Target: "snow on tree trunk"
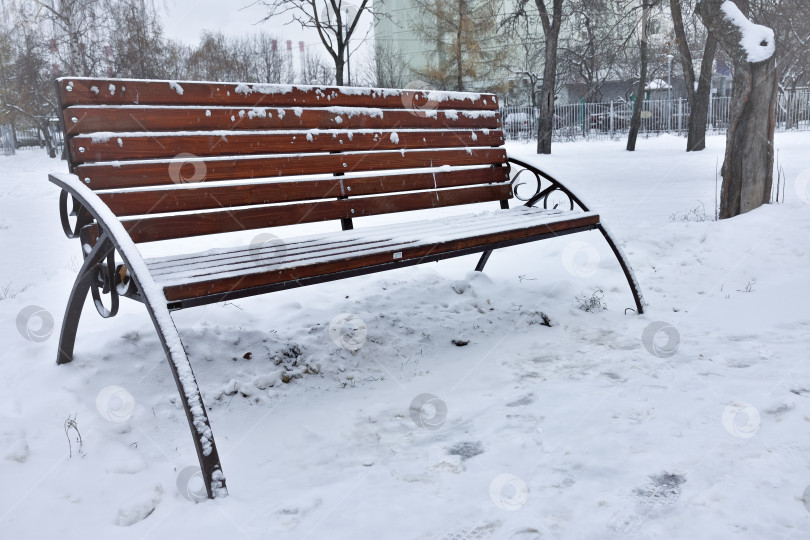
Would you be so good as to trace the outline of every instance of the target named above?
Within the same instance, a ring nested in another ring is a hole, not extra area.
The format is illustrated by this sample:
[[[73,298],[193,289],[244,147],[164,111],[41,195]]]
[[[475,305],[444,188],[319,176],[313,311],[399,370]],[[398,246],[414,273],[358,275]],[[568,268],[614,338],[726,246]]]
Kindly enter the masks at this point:
[[[774,32],[769,28],[752,23],[741,9],[748,11],[748,0],[700,0],[696,11],[711,34],[713,34],[734,62],[733,92],[722,175],[723,179],[720,203],[720,218],[725,219],[747,212],[769,202],[773,179],[775,117],[777,94],[777,81]]]

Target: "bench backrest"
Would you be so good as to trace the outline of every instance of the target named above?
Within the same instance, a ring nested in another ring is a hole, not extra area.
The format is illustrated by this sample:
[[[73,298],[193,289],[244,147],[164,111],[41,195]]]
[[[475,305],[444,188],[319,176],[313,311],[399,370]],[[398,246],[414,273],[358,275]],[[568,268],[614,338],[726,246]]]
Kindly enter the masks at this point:
[[[369,215],[511,199],[511,195],[496,96],[489,94],[251,84],[72,78],[57,80],[71,168],[120,218],[136,243],[326,220],[340,219],[349,228],[351,219]]]

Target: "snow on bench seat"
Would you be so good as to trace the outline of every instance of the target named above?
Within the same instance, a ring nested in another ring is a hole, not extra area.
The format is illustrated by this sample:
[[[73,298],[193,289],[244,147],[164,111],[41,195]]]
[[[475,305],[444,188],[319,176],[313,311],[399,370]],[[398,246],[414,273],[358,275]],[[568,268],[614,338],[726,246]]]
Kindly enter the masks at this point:
[[[163,287],[170,301],[277,283],[398,261],[416,260],[462,250],[481,251],[490,245],[503,242],[520,243],[542,235],[562,234],[573,229],[593,227],[599,223],[599,215],[593,212],[576,212],[520,207],[511,209],[424,220],[293,238],[286,241],[277,240],[266,245],[253,245],[234,248],[212,250],[197,254],[149,259],[147,265],[157,284]]]

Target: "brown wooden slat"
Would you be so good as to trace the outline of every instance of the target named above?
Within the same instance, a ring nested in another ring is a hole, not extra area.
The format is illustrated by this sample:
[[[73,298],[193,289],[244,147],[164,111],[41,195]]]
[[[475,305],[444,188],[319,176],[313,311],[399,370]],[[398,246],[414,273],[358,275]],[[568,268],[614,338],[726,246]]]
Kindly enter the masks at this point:
[[[380,214],[503,200],[511,198],[511,187],[508,183],[438,191],[424,191],[412,193],[354,198],[341,200],[312,202],[253,208],[217,211],[193,214],[125,219],[122,223],[134,242],[138,243],[287,225],[347,218],[355,218]]]
[[[360,249],[367,252],[386,246],[419,244],[418,237],[431,235],[437,231],[437,220],[420,220],[412,223],[403,222],[399,227],[389,228],[384,235],[375,235],[374,238],[337,233],[308,242],[293,238],[280,244],[264,247],[247,245],[215,254],[207,253],[199,253],[170,257],[158,263],[154,259],[149,261],[148,266],[157,282],[178,280],[178,273],[183,273],[184,277],[179,279],[197,280],[198,277],[211,279],[229,272],[247,271],[256,264],[256,259],[262,259],[267,264],[278,264],[283,257],[285,265],[303,265],[311,263],[313,258],[324,257],[339,258],[339,253],[346,253]],[[466,236],[472,236],[476,226],[480,225],[484,227],[504,230],[514,228],[514,220],[500,219],[506,216],[497,216],[490,214],[478,220],[469,220],[458,229],[453,226],[453,230],[464,230]],[[468,218],[476,215],[467,213]],[[463,236],[459,231],[456,237]],[[407,235],[402,239],[401,234]]]
[[[345,172],[362,172],[427,167],[502,164],[506,164],[506,151],[502,148],[473,149],[469,150],[449,150],[407,151],[388,151],[368,153],[285,156],[262,158],[221,159],[166,162],[123,163],[119,165],[105,164],[90,164],[77,166],[74,171],[91,189],[106,189],[169,185],[188,181],[197,182],[259,178]]]
[[[158,107],[94,107],[74,106],[63,111],[63,116],[68,135],[106,131],[123,132],[153,131],[214,130],[224,129],[231,130],[304,129],[384,129],[405,128],[500,129],[500,117],[498,113],[477,116],[479,111],[469,113],[450,111],[436,111],[435,115],[427,116],[420,110],[385,110],[381,116],[357,109],[358,115],[321,109],[302,109],[298,115],[294,109],[261,108],[258,116],[252,108]]]
[[[61,78],[57,80],[62,108],[72,105],[202,105],[240,107],[256,107],[260,106],[287,107],[361,106],[368,107],[433,110],[437,109],[498,110],[497,98],[492,94],[467,94],[462,97],[454,92],[448,95],[456,96],[436,102],[429,101],[426,93],[420,90],[355,89],[355,93],[343,93],[346,89],[335,87],[295,87],[275,86],[277,93],[263,93],[256,88],[272,89],[275,85],[266,85],[208,82],[181,82],[174,84],[169,81]]]
[[[213,156],[288,153],[306,153],[352,151],[465,147],[499,146],[504,142],[503,133],[499,130],[475,133],[471,131],[425,131],[394,132],[377,131],[371,132],[329,132],[311,133],[305,132],[260,134],[241,132],[192,135],[136,136],[113,136],[106,140],[96,139],[86,135],[77,136],[69,141],[75,163],[120,160],[172,158],[180,154],[198,156]]]
[[[164,292],[168,301],[172,302],[209,295],[233,291],[316,276],[392,262],[392,256],[390,252],[367,254],[360,252],[357,256],[333,261],[262,273],[250,274],[202,282],[191,283],[166,287]],[[415,259],[435,254],[488,245],[528,237],[595,225],[599,223],[599,216],[579,216],[566,221],[561,221],[493,234],[482,235],[423,246],[405,247],[400,250],[402,254],[401,260]]]
[[[299,181],[284,181],[267,183],[201,187],[186,189],[167,189],[110,193],[98,193],[100,197],[116,215],[120,216],[213,209],[260,204],[294,202],[306,200],[410,191],[481,184],[506,182],[509,178],[506,167],[483,168],[447,172],[403,174],[362,177],[348,177]]]
[[[159,263],[150,260],[148,265],[153,276],[159,282],[165,275],[176,275],[176,272],[192,265],[206,264],[204,271],[207,275],[217,271],[223,271],[226,265],[238,270],[239,264],[251,261],[255,262],[258,258],[270,261],[277,254],[285,256],[290,260],[304,260],[308,257],[316,257],[330,251],[334,253],[335,249],[351,250],[360,247],[364,248],[370,245],[369,240],[359,239],[348,239],[342,234],[322,242],[314,241],[310,242],[293,240],[272,246],[267,251],[262,251],[262,247],[247,245],[235,251],[213,255],[212,254],[196,253],[172,257]],[[382,239],[379,243],[387,242]],[[389,244],[394,242],[388,239]]]

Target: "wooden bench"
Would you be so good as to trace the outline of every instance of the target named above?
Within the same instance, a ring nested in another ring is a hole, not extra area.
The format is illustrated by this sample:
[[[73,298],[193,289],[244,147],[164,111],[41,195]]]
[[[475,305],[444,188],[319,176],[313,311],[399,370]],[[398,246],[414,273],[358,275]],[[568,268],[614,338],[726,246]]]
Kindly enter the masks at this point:
[[[71,362],[79,317],[89,292],[103,318],[116,315],[120,295],[144,303],[166,352],[188,419],[209,498],[227,494],[212,431],[195,377],[170,313],[176,310],[481,252],[476,270],[482,271],[493,249],[589,230],[601,231],[617,258],[630,284],[638,314],[643,310],[642,299],[624,256],[597,216],[557,180],[530,165],[507,157],[495,95],[392,90],[107,79],[64,78],[57,80],[71,174],[51,174],[49,180],[61,188],[60,207],[63,229],[69,238],[80,238],[84,261],[69,298],[60,338],[57,363]],[[283,245],[252,246],[144,260],[136,244],[321,221],[340,222],[333,233],[284,239]],[[374,215],[488,202],[498,203],[500,210],[406,221],[399,224],[353,229],[355,219]],[[518,197],[527,204],[509,210],[517,186],[531,186],[531,197]]]

